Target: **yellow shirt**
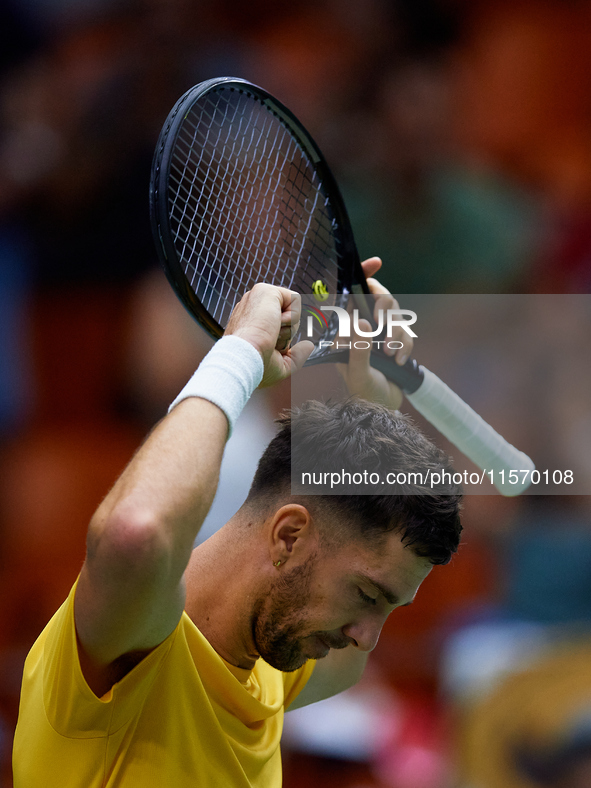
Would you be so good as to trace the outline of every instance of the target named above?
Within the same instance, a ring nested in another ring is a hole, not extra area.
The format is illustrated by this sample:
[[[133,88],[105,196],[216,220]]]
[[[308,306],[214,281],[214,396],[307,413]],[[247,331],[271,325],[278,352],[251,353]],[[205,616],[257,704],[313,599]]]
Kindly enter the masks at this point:
[[[293,701],[310,677],[315,663],[311,661],[294,673],[281,673],[259,658],[252,672],[231,666],[218,655],[185,612],[174,632],[100,699],[89,688],[80,669],[74,620],[74,589],[36,641],[26,660],[14,749],[14,788],[196,788],[203,785],[209,788],[276,788],[281,785],[280,737],[282,732],[284,708]]]

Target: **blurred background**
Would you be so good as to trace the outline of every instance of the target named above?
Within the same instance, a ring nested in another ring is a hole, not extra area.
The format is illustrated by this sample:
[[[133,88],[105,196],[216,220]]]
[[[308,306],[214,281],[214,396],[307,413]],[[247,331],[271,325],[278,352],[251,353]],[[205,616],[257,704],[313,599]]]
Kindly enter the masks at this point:
[[[211,343],[182,311],[157,267],[148,219],[148,182],[154,143],[170,107],[185,90],[212,75],[244,77],[265,87],[298,115],[314,136],[338,177],[363,256],[380,255],[385,260],[381,279],[394,293],[589,293],[591,287],[591,3],[572,0],[0,0],[0,788],[11,788],[10,753],[24,656],[56,608],[62,603],[83,563],[86,528],[92,512],[153,423],[162,416]],[[435,568],[412,607],[396,612],[386,627],[363,683],[356,690],[313,708],[286,715],[285,785],[352,788],[583,788],[591,786],[591,500],[583,496],[515,499],[471,495],[464,508],[464,545],[450,566]],[[255,396],[240,420],[224,463],[219,493],[203,532],[208,535],[240,506],[259,455],[273,433],[273,416],[289,402],[289,387]],[[548,380],[540,363],[526,398],[544,409],[565,456],[564,435],[577,442],[577,451],[591,454],[590,403],[570,400],[560,380]],[[553,353],[573,352],[572,337],[548,332]],[[475,387],[470,403],[487,416],[491,391]],[[519,436],[536,443],[527,412],[519,412]]]

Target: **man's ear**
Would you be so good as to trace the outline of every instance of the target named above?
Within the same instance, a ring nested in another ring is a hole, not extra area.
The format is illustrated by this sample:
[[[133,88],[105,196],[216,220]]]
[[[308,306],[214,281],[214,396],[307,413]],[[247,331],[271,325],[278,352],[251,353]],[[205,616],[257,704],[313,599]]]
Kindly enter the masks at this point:
[[[286,563],[287,559],[305,560],[311,552],[315,551],[317,544],[317,538],[310,513],[306,507],[293,503],[289,503],[277,510],[271,519],[269,529],[269,547],[272,563],[278,568]]]

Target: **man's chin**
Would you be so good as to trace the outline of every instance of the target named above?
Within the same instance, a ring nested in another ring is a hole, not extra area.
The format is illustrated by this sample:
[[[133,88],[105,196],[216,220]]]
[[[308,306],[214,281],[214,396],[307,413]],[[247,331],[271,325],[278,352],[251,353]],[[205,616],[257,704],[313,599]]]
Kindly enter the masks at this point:
[[[317,659],[315,660],[321,659],[327,656],[330,651],[330,647],[323,638],[317,635],[314,635],[309,638],[311,644],[310,649],[312,653],[310,658]]]
[[[259,649],[259,653],[264,660],[274,668],[283,672],[292,672],[298,670],[311,658],[317,658],[315,654],[309,653],[308,642],[308,638],[300,639],[299,637],[296,642],[291,641],[289,648],[286,642],[278,643],[273,647],[265,649]]]
[[[288,654],[286,650],[270,650],[267,654],[261,653],[261,655],[266,662],[273,667],[283,672],[292,672],[302,667],[305,663],[311,659],[318,660],[327,656],[330,651],[330,646],[320,637],[316,635],[312,635],[300,640],[300,645],[296,652],[293,648]]]
[[[282,672],[288,673],[293,672],[301,668],[311,657],[300,655],[288,658],[281,655],[270,654],[268,655],[261,655],[265,661],[272,667]]]

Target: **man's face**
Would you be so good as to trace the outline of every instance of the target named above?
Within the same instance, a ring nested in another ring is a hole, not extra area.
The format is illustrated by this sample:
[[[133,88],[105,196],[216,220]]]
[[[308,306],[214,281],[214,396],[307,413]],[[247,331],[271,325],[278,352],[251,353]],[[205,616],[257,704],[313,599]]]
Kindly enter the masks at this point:
[[[283,671],[294,671],[311,658],[318,659],[326,656],[331,648],[339,649],[351,645],[368,652],[376,646],[385,618],[398,606],[409,604],[432,567],[431,563],[403,545],[398,533],[390,533],[382,545],[371,548],[360,542],[351,542],[342,547],[331,549],[327,548],[310,556],[301,564],[290,567],[288,562],[280,571],[270,591],[257,603],[253,625],[253,634],[258,653],[272,666]]]

